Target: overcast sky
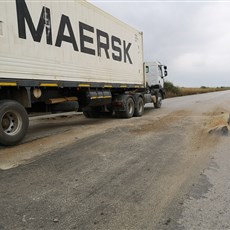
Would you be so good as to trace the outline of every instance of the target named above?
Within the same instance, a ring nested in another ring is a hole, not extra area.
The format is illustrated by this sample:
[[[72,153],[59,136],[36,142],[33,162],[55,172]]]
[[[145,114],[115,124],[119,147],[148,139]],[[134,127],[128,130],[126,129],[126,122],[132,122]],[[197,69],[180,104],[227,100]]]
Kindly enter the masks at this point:
[[[124,1],[113,0],[113,1],[108,0],[106,1],[90,1],[90,2],[121,20],[144,33],[144,51],[145,61],[157,60],[168,66],[168,75],[167,79],[176,85],[185,87],[194,86],[198,87],[203,86],[230,86],[230,1],[143,1],[132,1],[128,0]]]

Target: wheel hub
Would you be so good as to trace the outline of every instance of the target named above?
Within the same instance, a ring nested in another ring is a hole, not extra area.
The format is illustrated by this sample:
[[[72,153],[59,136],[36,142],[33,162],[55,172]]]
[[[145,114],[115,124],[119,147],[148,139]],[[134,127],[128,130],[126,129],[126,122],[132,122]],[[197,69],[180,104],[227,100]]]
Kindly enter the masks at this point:
[[[10,124],[10,120],[6,117],[4,115],[4,117],[2,121],[2,126],[5,131],[7,128],[8,128]]]
[[[17,114],[12,112],[6,112],[3,117],[2,120],[2,127],[4,131],[7,135],[14,135],[19,131],[21,123],[19,119],[18,118]]]

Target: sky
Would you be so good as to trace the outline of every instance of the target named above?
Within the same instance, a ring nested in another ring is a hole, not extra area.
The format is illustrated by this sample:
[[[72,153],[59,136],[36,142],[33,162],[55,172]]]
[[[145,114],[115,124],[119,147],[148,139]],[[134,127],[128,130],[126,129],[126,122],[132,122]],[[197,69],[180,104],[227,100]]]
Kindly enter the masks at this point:
[[[202,87],[200,86],[213,87],[230,86],[230,1],[167,1],[150,1],[112,0],[96,1],[90,0],[91,3],[95,5],[138,30],[143,32],[144,36],[144,57],[145,61],[158,61],[168,66],[168,73],[167,80],[178,86],[187,87]]]

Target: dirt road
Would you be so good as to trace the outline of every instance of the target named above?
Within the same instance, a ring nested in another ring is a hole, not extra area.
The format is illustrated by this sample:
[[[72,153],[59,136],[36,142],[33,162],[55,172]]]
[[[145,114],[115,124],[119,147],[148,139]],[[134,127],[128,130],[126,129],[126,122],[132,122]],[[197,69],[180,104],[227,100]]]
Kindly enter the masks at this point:
[[[80,114],[38,119],[31,119],[29,132],[23,143],[15,147],[7,148],[1,147],[0,152],[0,213],[0,229],[94,229],[229,229],[230,225],[228,214],[230,210],[228,194],[229,190],[229,152],[230,148],[228,132],[229,127],[228,123],[230,108],[230,91],[221,92],[170,99],[165,100],[161,109],[156,110],[149,104],[143,117],[125,120],[112,118],[86,119]]]

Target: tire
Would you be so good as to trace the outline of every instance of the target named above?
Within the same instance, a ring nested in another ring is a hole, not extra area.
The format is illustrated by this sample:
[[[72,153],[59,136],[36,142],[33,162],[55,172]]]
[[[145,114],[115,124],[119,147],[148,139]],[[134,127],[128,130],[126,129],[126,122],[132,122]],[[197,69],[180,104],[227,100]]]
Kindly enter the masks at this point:
[[[15,101],[11,100],[4,100],[0,102],[0,125],[0,144],[8,146],[11,146],[19,143],[24,137],[27,131],[29,125],[29,121],[27,113],[25,109],[22,105]]]
[[[128,97],[126,102],[126,106],[125,111],[123,111],[121,112],[121,116],[124,118],[129,118],[133,117],[135,108],[134,101],[131,97]]]
[[[141,117],[143,115],[144,111],[144,102],[142,97],[139,97],[137,101],[137,105],[134,111],[134,116],[139,117]]]
[[[162,104],[162,95],[159,91],[156,96],[156,100],[157,100],[155,104],[154,102],[154,106],[156,109],[161,108]]]

